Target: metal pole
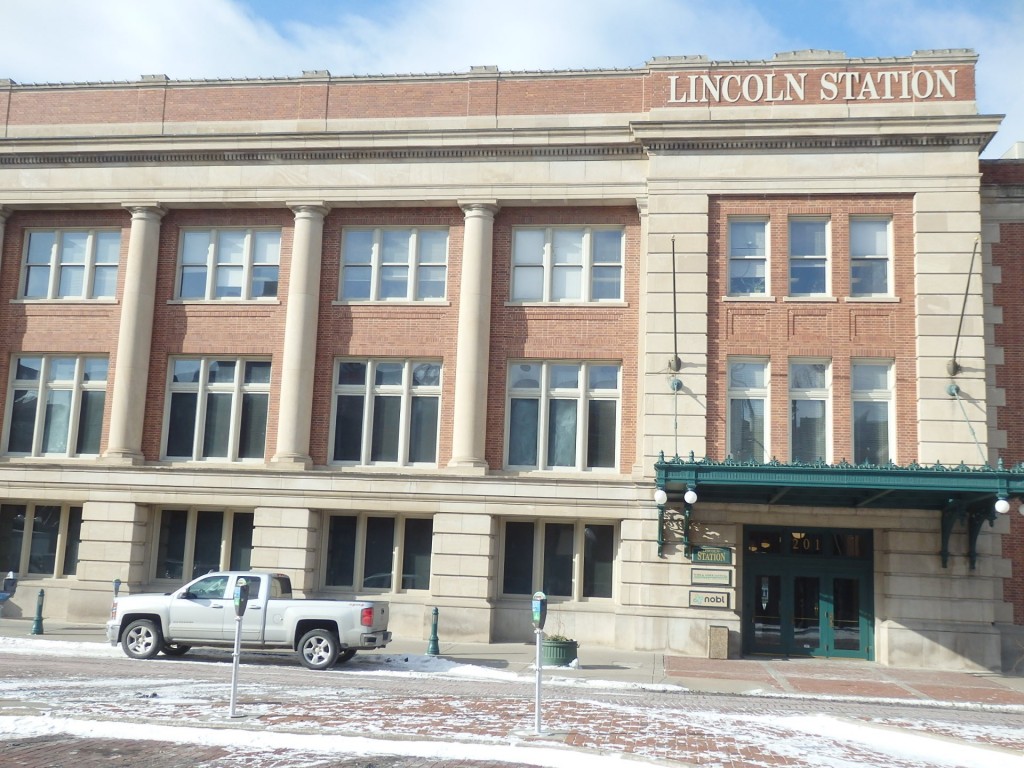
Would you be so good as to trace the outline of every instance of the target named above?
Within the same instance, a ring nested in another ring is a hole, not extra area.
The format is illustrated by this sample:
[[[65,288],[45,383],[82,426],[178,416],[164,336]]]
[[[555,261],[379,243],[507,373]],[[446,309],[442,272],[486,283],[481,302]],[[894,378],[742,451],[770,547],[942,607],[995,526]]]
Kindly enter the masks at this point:
[[[536,686],[535,709],[535,732],[538,736],[542,734],[541,694],[542,682],[542,668],[541,663],[543,630],[539,628],[535,629],[536,641]]]
[[[43,619],[42,615],[44,598],[44,590],[40,588],[37,598],[37,604],[35,617],[30,632],[31,635],[40,635],[44,634],[43,625]]]
[[[240,656],[241,624],[242,620],[242,616],[236,616],[236,623],[233,654],[232,655],[233,660],[231,686],[230,705],[230,717],[237,717],[235,710],[237,691],[237,678]]]
[[[432,611],[431,633],[428,640],[428,646],[426,651],[427,655],[436,656],[440,655],[439,647],[438,628],[439,609],[435,606]]]

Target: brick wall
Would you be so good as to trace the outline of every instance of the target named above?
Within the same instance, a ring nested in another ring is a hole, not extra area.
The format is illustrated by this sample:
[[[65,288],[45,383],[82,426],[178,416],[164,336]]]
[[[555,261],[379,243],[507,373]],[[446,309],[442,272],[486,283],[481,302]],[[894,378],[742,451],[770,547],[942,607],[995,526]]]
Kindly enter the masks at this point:
[[[539,360],[622,361],[620,471],[628,474],[635,459],[635,438],[637,425],[638,303],[640,243],[639,217],[636,208],[567,207],[563,208],[510,208],[501,210],[495,219],[491,327],[491,349],[487,414],[487,438],[486,457],[490,468],[500,468],[504,465],[505,399],[508,360]],[[511,274],[512,230],[518,226],[560,226],[620,225],[625,228],[624,306],[533,306],[509,305]]]
[[[442,366],[442,385],[438,465],[444,467],[451,458],[452,429],[459,301],[464,233],[464,215],[459,208],[394,208],[374,209],[335,209],[325,220],[316,365],[311,432],[311,454],[315,464],[326,464],[330,454],[331,415],[334,360],[339,357],[385,357],[441,360]],[[412,303],[400,304],[338,304],[342,233],[345,226],[449,226],[447,290],[448,302],[443,304]]]
[[[727,447],[727,360],[734,356],[763,357],[770,361],[769,415],[770,455],[784,461],[790,460],[788,374],[789,357],[831,359],[831,389],[833,462],[853,459],[850,387],[850,359],[881,358],[895,360],[896,436],[892,459],[903,466],[917,459],[915,311],[912,202],[909,196],[745,196],[712,198],[709,202],[709,310],[708,455],[725,458]],[[850,283],[848,245],[850,216],[881,215],[892,216],[894,239],[894,292],[900,301],[846,302]],[[839,300],[784,302],[788,289],[788,218],[792,216],[827,217],[831,223],[830,294]],[[764,301],[723,301],[728,291],[728,253],[727,230],[729,218],[741,215],[769,218],[769,294],[775,298]]]
[[[992,263],[1001,271],[1001,280],[993,285],[993,303],[1002,309],[1002,323],[995,325],[995,345],[1003,349],[1004,363],[996,367],[995,384],[1005,391],[1006,405],[997,408],[997,427],[1006,432],[1007,448],[1000,453],[1006,465],[1011,466],[1024,461],[1024,349],[1024,307],[1020,301],[1024,291],[1024,222],[1001,224],[999,241],[991,245]],[[1014,624],[1024,624],[1024,516],[1017,514],[1018,503],[1012,503],[1009,516],[1010,532],[1002,538],[1003,556],[1011,561],[1013,578],[1004,580],[1004,598],[1014,607]],[[999,172],[1001,182],[1012,177],[1024,183],[1024,161],[1009,169],[1017,174]],[[993,177],[986,168],[985,180]]]
[[[169,358],[176,355],[267,356],[271,361],[271,385],[267,429],[267,459],[273,455],[276,442],[285,317],[285,299],[287,295],[294,221],[291,211],[284,209],[260,210],[171,210],[161,221],[155,307],[143,443],[143,453],[148,461],[160,460]],[[186,227],[253,227],[272,226],[282,228],[278,302],[174,302],[176,276],[181,230]]]
[[[4,331],[0,336],[0,402],[0,413],[7,414],[8,408],[10,366],[14,357],[22,353],[53,353],[106,355],[109,359],[107,398],[109,404],[112,391],[124,274],[123,262],[129,239],[130,215],[124,210],[75,211],[15,211],[6,221],[0,265],[0,326]],[[121,227],[121,262],[116,295],[119,302],[77,300],[19,301],[18,297],[25,250],[30,229],[87,228],[93,227]],[[104,415],[101,451],[106,449],[109,420],[109,406]]]

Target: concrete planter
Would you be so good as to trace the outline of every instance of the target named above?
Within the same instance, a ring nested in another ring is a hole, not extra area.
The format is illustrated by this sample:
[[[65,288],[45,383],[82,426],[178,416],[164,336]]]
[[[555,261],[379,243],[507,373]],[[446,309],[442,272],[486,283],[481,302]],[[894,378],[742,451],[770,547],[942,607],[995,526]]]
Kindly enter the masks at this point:
[[[574,640],[560,639],[543,639],[541,650],[541,666],[569,666],[577,659],[578,651],[578,642]]]

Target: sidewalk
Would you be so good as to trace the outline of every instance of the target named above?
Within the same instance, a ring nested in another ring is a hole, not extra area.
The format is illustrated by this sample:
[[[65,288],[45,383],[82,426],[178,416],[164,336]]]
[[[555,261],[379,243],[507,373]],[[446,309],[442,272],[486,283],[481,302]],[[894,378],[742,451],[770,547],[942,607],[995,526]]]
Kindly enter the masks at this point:
[[[770,697],[800,697],[829,699],[886,700],[961,707],[1024,709],[1024,677],[988,672],[959,672],[887,667],[873,662],[857,660],[792,659],[744,659],[714,660],[584,645],[580,649],[578,667],[546,669],[546,674],[569,679],[650,686],[675,686],[703,693],[723,693]],[[527,676],[534,674],[535,648],[532,644],[514,643],[479,644],[451,642],[439,640],[440,656],[457,663],[488,667]],[[106,643],[103,626],[44,620],[42,635],[32,635],[32,619],[0,619],[0,637],[61,641]],[[425,655],[428,641],[396,640],[382,651],[366,653]]]

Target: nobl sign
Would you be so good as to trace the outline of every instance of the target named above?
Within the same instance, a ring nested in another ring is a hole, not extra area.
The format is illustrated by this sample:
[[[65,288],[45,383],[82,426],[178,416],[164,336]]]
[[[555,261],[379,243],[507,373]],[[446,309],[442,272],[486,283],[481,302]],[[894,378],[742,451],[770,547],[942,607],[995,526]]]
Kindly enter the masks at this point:
[[[731,593],[727,592],[709,591],[701,591],[691,590],[689,593],[689,607],[720,609],[729,609],[731,606]]]

